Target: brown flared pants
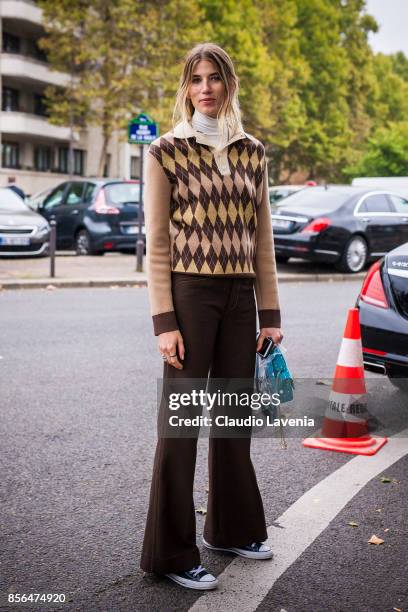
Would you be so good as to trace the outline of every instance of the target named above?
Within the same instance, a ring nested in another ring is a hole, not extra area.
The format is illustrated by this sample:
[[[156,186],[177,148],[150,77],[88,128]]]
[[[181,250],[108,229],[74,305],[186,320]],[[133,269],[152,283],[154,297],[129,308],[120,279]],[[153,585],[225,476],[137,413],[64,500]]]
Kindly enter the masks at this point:
[[[214,278],[209,276],[172,273],[172,287],[174,307],[185,347],[184,369],[179,371],[165,362],[163,379],[190,378],[238,378],[251,379],[254,375],[256,347],[256,310],[253,278],[233,277]],[[150,499],[140,564],[142,570],[160,574],[188,570],[200,564],[200,553],[196,543],[196,525],[193,490],[197,445],[197,438],[160,437],[157,442],[150,493]],[[244,545],[267,539],[267,533],[263,505],[250,455],[250,436],[242,438],[209,437],[209,494],[204,533],[205,539],[213,545],[226,546]]]

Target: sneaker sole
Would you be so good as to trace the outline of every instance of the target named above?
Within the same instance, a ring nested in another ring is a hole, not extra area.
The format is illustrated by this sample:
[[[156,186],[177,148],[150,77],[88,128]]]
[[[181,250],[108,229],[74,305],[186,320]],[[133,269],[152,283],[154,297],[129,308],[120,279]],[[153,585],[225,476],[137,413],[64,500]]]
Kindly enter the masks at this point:
[[[241,549],[233,547],[217,547],[212,545],[206,542],[203,537],[202,541],[205,547],[211,550],[226,552],[231,552],[245,558],[256,559],[262,560],[265,559],[269,559],[273,557],[273,551],[260,552],[256,552],[244,551]]]
[[[197,583],[183,578],[176,575],[165,574],[166,577],[183,587],[188,588],[195,590],[210,590],[215,589],[218,585],[218,580],[213,581],[204,583]]]

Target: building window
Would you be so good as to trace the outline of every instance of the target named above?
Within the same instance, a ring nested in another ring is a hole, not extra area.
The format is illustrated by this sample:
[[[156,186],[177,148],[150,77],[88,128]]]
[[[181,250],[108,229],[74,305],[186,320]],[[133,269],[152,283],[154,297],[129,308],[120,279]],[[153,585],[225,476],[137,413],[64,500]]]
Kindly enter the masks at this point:
[[[41,145],[36,147],[35,146],[34,157],[34,165],[36,170],[41,171],[50,171],[52,167],[52,151],[50,147]]]
[[[131,156],[130,165],[130,178],[133,179],[140,179],[140,157],[136,156]]]
[[[3,44],[2,46],[3,52],[8,53],[19,53],[20,51],[20,40],[17,36],[10,34],[7,32],[3,32]]]
[[[69,155],[69,151],[68,147],[59,147],[58,152],[58,171],[61,173],[67,173],[69,172],[68,165]]]
[[[48,117],[48,110],[46,104],[46,99],[44,95],[40,94],[34,94],[34,114],[46,117],[47,115]]]
[[[19,91],[15,89],[8,87],[2,87],[2,111],[19,111]]]
[[[111,154],[107,153],[105,157],[105,161],[103,173],[103,177],[109,177],[110,168],[111,158]]]
[[[84,176],[84,161],[85,151],[78,149],[73,149],[73,174]],[[59,147],[58,152],[58,171],[62,173],[69,173],[69,147]]]
[[[84,151],[79,149],[74,149],[74,165],[73,174],[83,176],[84,174]]]
[[[2,166],[9,168],[19,168],[19,155],[20,151],[19,144],[11,142],[4,141],[2,144]]]

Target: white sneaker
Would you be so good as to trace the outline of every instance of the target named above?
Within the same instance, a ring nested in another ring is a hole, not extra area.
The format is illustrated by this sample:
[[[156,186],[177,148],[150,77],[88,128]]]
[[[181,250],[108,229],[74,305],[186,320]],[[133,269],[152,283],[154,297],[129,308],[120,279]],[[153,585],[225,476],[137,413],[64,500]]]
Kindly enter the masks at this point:
[[[236,547],[226,547],[214,546],[207,542],[203,536],[202,540],[205,547],[211,550],[216,550],[223,551],[232,552],[238,555],[246,558],[257,559],[269,559],[273,557],[273,553],[271,548],[261,542],[255,542],[251,544],[246,546]]]
[[[188,571],[184,571],[173,573],[165,574],[165,576],[182,586],[188,588],[200,590],[210,590],[216,588],[218,585],[218,579],[211,574],[201,565],[200,565]]]

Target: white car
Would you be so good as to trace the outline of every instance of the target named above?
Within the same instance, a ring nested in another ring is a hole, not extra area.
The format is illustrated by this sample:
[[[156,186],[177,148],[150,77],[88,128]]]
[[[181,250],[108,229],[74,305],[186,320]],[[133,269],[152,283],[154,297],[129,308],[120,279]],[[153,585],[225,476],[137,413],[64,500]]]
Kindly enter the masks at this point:
[[[391,190],[405,198],[408,198],[408,177],[357,177],[352,180],[352,186],[372,188],[375,189],[380,189]]]
[[[0,188],[0,256],[8,257],[13,256],[48,256],[49,246],[50,226],[47,220],[27,206],[22,199],[15,192],[8,188]]]

